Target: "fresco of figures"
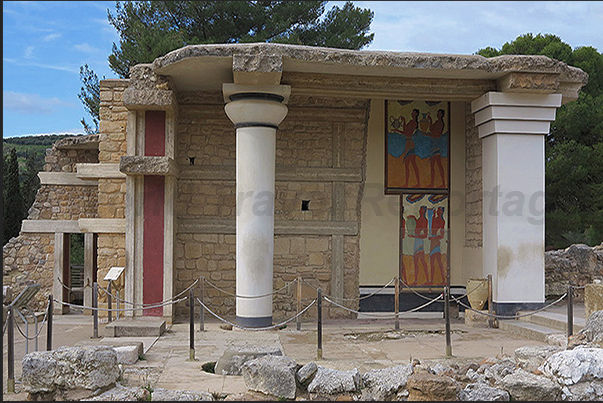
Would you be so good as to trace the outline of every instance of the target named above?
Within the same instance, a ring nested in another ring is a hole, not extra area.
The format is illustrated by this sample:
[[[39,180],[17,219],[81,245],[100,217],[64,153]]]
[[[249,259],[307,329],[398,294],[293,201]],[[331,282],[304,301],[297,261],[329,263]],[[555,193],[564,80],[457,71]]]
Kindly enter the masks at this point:
[[[413,190],[448,189],[449,155],[449,102],[413,101],[406,101],[386,100],[386,157],[386,190],[390,193],[407,190]]]
[[[408,286],[443,286],[447,284],[448,222],[448,196],[439,194],[410,194],[402,196],[402,203],[403,209],[401,223],[402,242],[401,265],[401,278]]]

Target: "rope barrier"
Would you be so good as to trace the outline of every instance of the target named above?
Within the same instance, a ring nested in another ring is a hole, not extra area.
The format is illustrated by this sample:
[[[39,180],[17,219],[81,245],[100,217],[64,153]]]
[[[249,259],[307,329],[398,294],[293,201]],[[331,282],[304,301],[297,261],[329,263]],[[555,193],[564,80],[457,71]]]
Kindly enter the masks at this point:
[[[270,330],[276,328],[278,328],[290,322],[300,316],[307,311],[310,307],[316,303],[316,298],[305,308],[297,314],[291,318],[283,322],[268,327],[258,328],[250,328],[241,326],[231,322],[221,317],[212,311],[200,300],[196,298],[202,307],[215,317],[223,322],[228,324],[232,326],[243,330],[260,331]]]
[[[461,300],[477,290],[480,286],[476,286],[475,288],[468,292],[458,297],[450,296],[450,299],[456,302],[460,303],[460,299]],[[421,294],[417,292],[408,285],[401,279],[398,280],[407,288],[415,294],[420,297],[427,300],[430,300],[430,298]]]
[[[265,294],[256,296],[246,296],[234,294],[220,288],[215,285],[203,277],[204,282],[205,282],[217,290],[233,297],[245,299],[254,299],[263,298],[272,295],[276,294],[288,287],[292,284],[296,282],[297,282],[297,278],[287,284],[279,289],[270,293]]]
[[[134,303],[120,298],[110,293],[104,288],[98,284],[97,283],[98,288],[104,292],[105,294],[110,296],[116,300],[132,306],[141,306],[143,307],[153,305],[151,304],[144,304]],[[192,287],[198,283],[199,279],[197,279],[190,285],[184,290],[175,296],[161,302],[168,302],[174,300],[191,289]]]
[[[16,327],[19,332],[25,339],[30,340],[34,340],[38,337],[42,330],[47,320],[50,302],[48,302],[43,320],[39,326],[41,326],[40,327],[35,335],[36,336],[30,337],[26,336],[23,332],[19,326],[18,321],[14,321]]]
[[[69,287],[63,283],[59,277],[57,277],[57,279],[61,285],[63,287],[70,292],[74,292],[74,289]],[[89,287],[91,288],[92,286],[88,284],[86,284],[82,287],[85,288]]]
[[[360,301],[366,299],[375,295],[382,291],[392,284],[395,280],[395,278],[392,278],[392,280],[383,286],[383,287],[376,291],[372,293],[362,297],[356,298],[341,298],[335,297],[328,295],[324,295],[325,297],[329,297],[342,301],[356,301],[356,300]],[[302,278],[302,281],[311,288],[315,291],[319,289]]]
[[[143,307],[127,308],[122,308],[118,309],[114,308],[111,309],[107,308],[99,308],[89,307],[82,305],[78,305],[65,302],[56,299],[52,299],[56,302],[66,306],[99,311],[110,311],[121,312],[142,310],[149,309],[157,308],[169,305],[174,304],[187,300],[187,298],[182,298],[171,302],[167,301],[159,303],[155,305],[151,305]]]
[[[496,318],[511,319],[515,319],[534,315],[537,313],[549,308],[554,305],[561,301],[561,300],[567,296],[567,293],[563,295],[555,301],[537,310],[533,311],[529,313],[518,315],[499,315],[486,313],[472,308],[461,302],[458,302],[462,305],[467,309],[486,316]]]
[[[354,310],[341,305],[331,300],[325,296],[324,299],[334,305],[340,308],[356,314],[361,314],[364,316],[368,316],[381,319],[384,318],[384,315],[380,315],[378,316],[367,313]],[[415,312],[428,306],[442,298],[444,294],[440,294],[439,296],[420,306],[406,311],[398,312],[398,314],[402,314]],[[395,315],[395,312],[387,312],[387,314]]]

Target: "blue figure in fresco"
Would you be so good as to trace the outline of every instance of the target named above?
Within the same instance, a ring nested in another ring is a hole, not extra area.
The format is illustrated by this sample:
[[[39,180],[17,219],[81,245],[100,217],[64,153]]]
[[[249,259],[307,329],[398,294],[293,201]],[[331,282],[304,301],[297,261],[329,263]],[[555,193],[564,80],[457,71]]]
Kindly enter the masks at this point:
[[[407,122],[404,116],[399,116],[397,119],[390,115],[390,122],[393,127],[393,131],[404,136],[404,149],[400,155],[391,154],[398,158],[398,157],[402,156],[405,167],[406,175],[405,174],[406,180],[402,187],[409,187],[410,173],[410,167],[414,168],[414,174],[416,181],[418,187],[419,185],[419,171],[416,160],[417,156],[415,149],[415,140],[419,125],[418,117],[420,112],[416,108],[411,111],[412,118]],[[394,139],[390,137],[389,142],[394,144]]]
[[[435,280],[436,269],[438,270],[443,280],[445,280],[445,272],[442,260],[441,245],[441,240],[444,238],[445,232],[444,207],[438,207],[434,216],[431,221],[429,237],[431,250],[430,253],[431,278],[432,284]]]
[[[428,236],[428,220],[426,216],[427,208],[426,206],[421,206],[419,210],[419,219],[409,215],[409,219],[412,217],[416,222],[415,230],[414,233],[409,233],[409,236],[414,238],[413,258],[415,270],[415,277],[418,281],[419,268],[421,263],[426,279],[426,285],[431,283],[428,266],[425,258],[424,241]]]
[[[437,167],[441,182],[441,187],[446,187],[446,183],[444,169],[442,163],[442,153],[441,151],[442,147],[447,148],[445,144],[440,144],[442,138],[444,140],[444,129],[445,125],[444,120],[445,111],[442,109],[437,110],[437,120],[433,121],[430,113],[428,111],[427,118],[429,125],[429,132],[425,133],[428,136],[432,138],[430,159],[431,177],[431,182],[428,187],[433,187],[435,183],[435,171]]]

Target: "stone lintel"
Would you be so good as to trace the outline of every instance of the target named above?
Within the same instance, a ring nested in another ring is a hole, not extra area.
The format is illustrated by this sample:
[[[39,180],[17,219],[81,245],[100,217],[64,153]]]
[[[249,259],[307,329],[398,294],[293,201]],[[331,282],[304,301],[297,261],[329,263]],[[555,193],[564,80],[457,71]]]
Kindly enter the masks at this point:
[[[358,231],[358,226],[357,222],[307,221],[276,220],[274,224],[274,235],[357,235]],[[178,233],[236,234],[236,223],[235,219],[199,219],[179,217]]]
[[[124,91],[123,98],[124,106],[130,110],[159,110],[172,111],[177,110],[177,101],[176,96],[172,90],[152,89],[136,89],[130,87]]]
[[[577,100],[579,95],[582,84],[578,83],[566,82],[561,82],[559,88],[559,92],[562,96],[562,104],[565,104]]]
[[[503,92],[514,92],[529,93],[548,94],[557,92],[559,88],[559,74],[543,73],[524,73],[512,72],[502,77],[497,80],[497,90]]]
[[[178,167],[174,160],[168,157],[162,156],[122,156],[119,165],[119,171],[127,175],[150,175],[173,176],[178,177],[179,173]]]
[[[276,166],[276,181],[322,182],[328,182],[332,181],[341,182],[361,182],[363,177],[361,168],[336,168],[281,166]],[[235,166],[187,166],[180,171],[180,180],[227,180],[234,181],[236,174]]]
[[[22,233],[81,233],[78,223],[78,220],[23,220],[21,230]]]
[[[77,221],[80,231],[78,232],[88,233],[86,232],[99,233],[125,233],[125,219],[114,219],[92,218],[81,218]]]
[[[254,54],[250,53],[244,54],[233,54],[233,78],[235,84],[258,85],[266,85],[275,86],[280,84],[283,68],[282,56],[270,55],[259,53]]]
[[[345,98],[376,98],[385,99],[418,98],[437,101],[444,99],[451,100],[470,101],[489,91],[496,91],[496,81],[487,79],[441,78],[407,77],[361,76],[351,76],[340,74],[331,74],[292,72],[285,72],[282,79],[282,83],[292,86],[294,95],[314,96],[318,95]]]
[[[77,173],[71,172],[39,172],[38,175],[39,176],[41,185],[53,185],[76,186],[98,186],[98,180],[85,180],[78,178]]]
[[[126,175],[119,171],[119,164],[115,163],[76,163],[77,176],[78,178],[87,180],[98,179],[124,179]]]

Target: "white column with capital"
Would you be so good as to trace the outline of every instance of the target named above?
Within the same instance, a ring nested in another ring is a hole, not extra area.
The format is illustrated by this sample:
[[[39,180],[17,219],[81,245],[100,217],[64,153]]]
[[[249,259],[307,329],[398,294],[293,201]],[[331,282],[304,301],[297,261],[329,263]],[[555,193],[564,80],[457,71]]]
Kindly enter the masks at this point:
[[[484,277],[490,274],[493,280],[493,306],[496,313],[502,315],[513,315],[519,310],[539,308],[545,303],[545,290],[544,251],[545,247],[544,216],[545,156],[544,151],[545,137],[549,132],[550,124],[555,118],[556,110],[561,104],[561,94],[529,94],[488,92],[471,103],[482,144],[483,196],[483,259]]]
[[[266,327],[272,325],[273,257],[274,241],[275,158],[276,150],[276,131],[282,120],[286,117],[288,110],[284,103],[289,99],[290,86],[256,86],[224,84],[223,91],[226,102],[225,110],[236,129],[236,294],[236,320],[239,325],[247,327]]]

